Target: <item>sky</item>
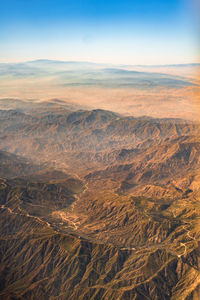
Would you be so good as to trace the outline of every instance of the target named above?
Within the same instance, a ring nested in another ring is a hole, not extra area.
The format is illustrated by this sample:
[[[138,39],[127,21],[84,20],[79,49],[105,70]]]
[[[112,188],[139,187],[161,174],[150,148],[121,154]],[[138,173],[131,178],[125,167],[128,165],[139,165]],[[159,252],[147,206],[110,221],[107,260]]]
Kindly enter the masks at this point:
[[[116,64],[166,64],[191,63],[198,62],[198,42],[199,27],[197,11],[198,0],[99,0],[0,0],[0,62],[14,62],[41,59],[48,59],[72,61],[85,61]]]

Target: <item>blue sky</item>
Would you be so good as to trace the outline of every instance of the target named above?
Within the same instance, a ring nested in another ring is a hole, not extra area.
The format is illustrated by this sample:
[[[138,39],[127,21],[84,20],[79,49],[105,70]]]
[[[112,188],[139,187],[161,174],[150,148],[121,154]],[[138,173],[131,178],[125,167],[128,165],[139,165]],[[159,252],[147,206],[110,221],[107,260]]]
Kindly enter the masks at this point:
[[[24,61],[44,58],[49,59],[101,62],[119,64],[155,64],[188,63],[197,61],[198,16],[196,14],[195,0],[171,0],[167,1],[155,0],[119,0],[112,1],[98,0],[5,0],[0,0],[0,38],[1,42],[0,57],[0,62],[15,61]]]

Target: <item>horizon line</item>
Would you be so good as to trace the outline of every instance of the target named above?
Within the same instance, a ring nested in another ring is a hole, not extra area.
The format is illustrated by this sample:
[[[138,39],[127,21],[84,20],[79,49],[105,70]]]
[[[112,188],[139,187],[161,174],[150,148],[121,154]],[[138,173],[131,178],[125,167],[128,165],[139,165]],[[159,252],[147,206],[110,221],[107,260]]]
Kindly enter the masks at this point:
[[[200,65],[200,61],[198,62],[177,63],[158,64],[135,64],[129,63],[131,64],[124,63],[98,62],[85,60],[65,60],[41,58],[37,59],[26,60],[12,61],[0,61],[0,64],[10,64],[27,63],[40,62],[44,61],[48,62],[52,62],[71,63],[84,63],[100,65],[105,65],[122,66],[146,67],[153,67],[158,66],[156,67],[173,66],[187,66],[191,65],[192,66],[196,66]]]

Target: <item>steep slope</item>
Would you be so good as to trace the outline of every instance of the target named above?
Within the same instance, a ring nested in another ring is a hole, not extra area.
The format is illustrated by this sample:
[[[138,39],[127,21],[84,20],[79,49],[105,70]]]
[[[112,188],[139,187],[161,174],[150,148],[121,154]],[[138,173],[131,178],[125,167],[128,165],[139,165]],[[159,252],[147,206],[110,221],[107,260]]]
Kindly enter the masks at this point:
[[[176,250],[157,244],[136,249],[126,248],[119,249],[111,245],[94,243],[73,235],[58,233],[51,227],[43,221],[37,218],[13,212],[6,207],[1,208],[1,216],[0,220],[1,240],[0,247],[1,255],[0,266],[1,290],[0,295],[2,299],[82,299],[123,299],[198,299],[199,275],[198,268],[200,252],[196,237],[191,237],[192,232],[188,231],[188,235],[184,241],[175,237],[174,244],[178,243]]]
[[[198,132],[199,124],[179,119],[163,119],[124,117],[112,112],[100,110],[86,111],[82,110],[76,111],[55,108],[46,111],[36,108],[32,111],[9,110],[0,112],[1,129],[0,134],[0,160],[1,164],[0,195],[0,299],[57,299],[84,300],[88,299],[121,300],[134,299],[177,300],[197,300],[200,296],[199,258],[200,254],[200,233],[199,229],[200,205],[199,175],[200,151]]]
[[[59,210],[67,207],[66,197],[61,203],[57,196],[52,200],[52,191],[39,185],[31,183],[22,186],[21,180],[1,180],[1,241],[0,245],[1,257],[0,271],[1,283],[1,299],[84,299],[141,299],[145,297],[153,299],[198,299],[199,273],[199,225],[196,221],[199,214],[199,197],[197,192],[192,196],[177,200],[172,199],[171,204],[142,197],[130,198],[122,196],[113,199],[107,192],[95,196],[90,194],[87,202],[88,190],[84,194],[84,208],[90,217],[88,221],[77,229],[71,229],[74,234],[69,236],[71,224],[68,222],[64,222],[68,229],[63,228],[40,209],[41,216],[37,217],[39,211],[34,211],[33,207],[41,204],[41,200],[46,210],[52,207]],[[56,192],[60,193],[60,183]],[[34,187],[34,199],[31,192]]]
[[[0,177],[13,178],[11,177],[25,176],[32,173],[37,172],[44,168],[45,168],[45,164],[39,165],[34,165],[32,161],[10,153],[4,151],[0,151]]]
[[[85,169],[85,163],[91,168],[94,164],[94,167],[112,163],[113,157],[112,153],[124,149],[143,148],[144,150],[155,145],[183,136],[188,136],[193,135],[198,132],[199,126],[195,123],[182,120],[170,119],[157,119],[145,118],[124,117],[108,111],[99,110],[87,111],[79,111],[71,112],[67,110],[61,111],[54,111],[44,114],[36,110],[35,113],[24,113],[13,110],[0,111],[1,130],[0,133],[0,149],[34,159],[34,161],[38,163],[46,161],[55,163],[57,167],[63,168],[64,164],[69,168],[73,169],[74,161],[79,161],[79,165]]]

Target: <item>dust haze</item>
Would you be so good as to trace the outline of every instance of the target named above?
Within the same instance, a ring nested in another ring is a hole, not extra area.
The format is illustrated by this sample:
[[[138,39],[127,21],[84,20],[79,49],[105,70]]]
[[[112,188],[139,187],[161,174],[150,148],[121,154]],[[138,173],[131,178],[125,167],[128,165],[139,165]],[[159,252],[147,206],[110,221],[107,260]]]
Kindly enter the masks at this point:
[[[24,100],[26,102],[34,102],[36,103],[50,101],[57,99],[63,101],[66,105],[71,104],[82,109],[103,109],[113,111],[125,115],[160,117],[168,117],[190,119],[198,119],[199,103],[199,85],[200,81],[197,78],[199,68],[199,64],[183,65],[155,66],[128,66],[122,65],[118,66],[88,63],[74,62],[62,62],[43,60],[24,63],[8,64],[0,64],[0,96],[2,99],[7,98]]]

